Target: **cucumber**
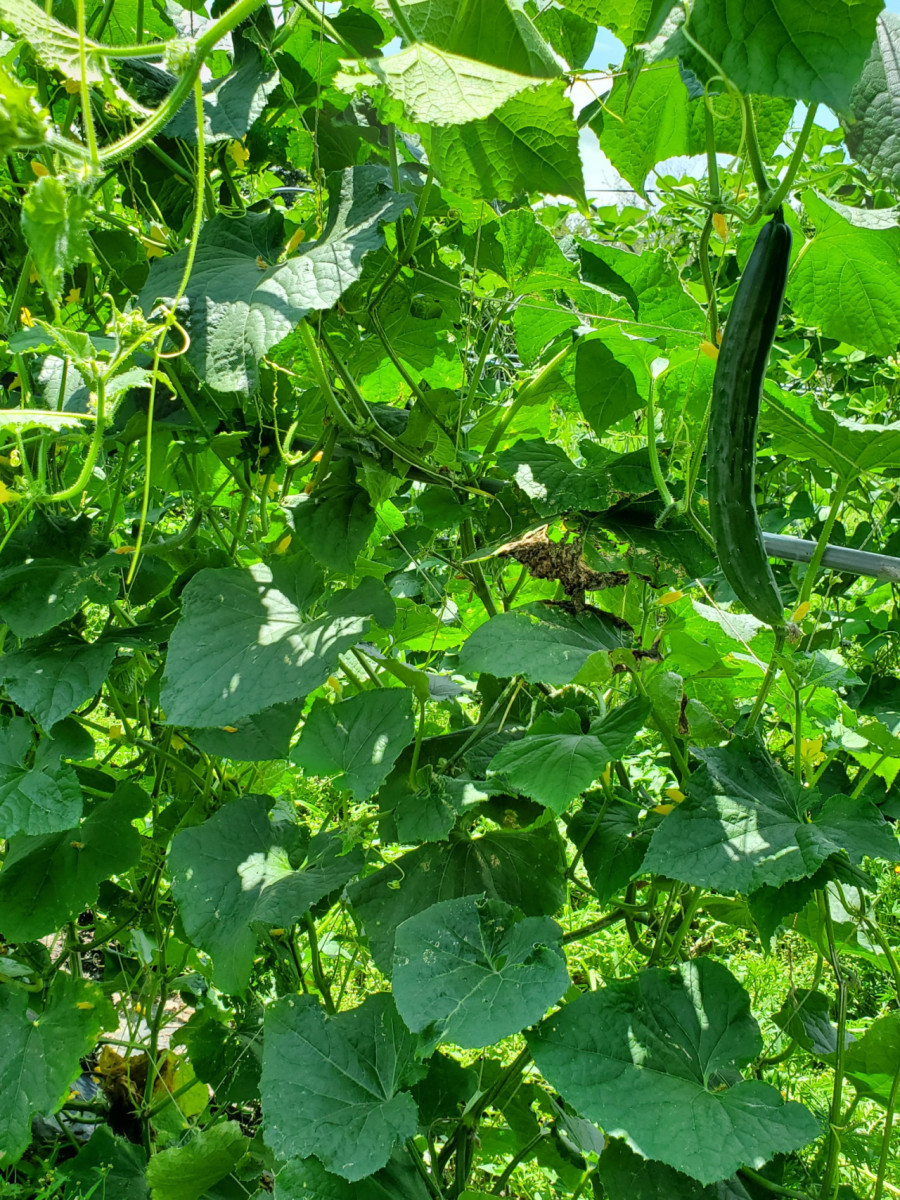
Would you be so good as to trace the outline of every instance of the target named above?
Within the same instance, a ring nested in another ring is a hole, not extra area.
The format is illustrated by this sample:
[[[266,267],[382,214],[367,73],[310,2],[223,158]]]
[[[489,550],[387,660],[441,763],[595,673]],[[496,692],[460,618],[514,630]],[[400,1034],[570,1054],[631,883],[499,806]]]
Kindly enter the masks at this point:
[[[757,515],[755,495],[756,432],[765,373],[782,306],[790,258],[791,234],[780,209],[760,232],[737,289],[718,354],[711,405],[707,445],[707,480],[711,530],[721,571],[744,607],[760,620],[781,629],[785,624],[783,603],[768,560]]]

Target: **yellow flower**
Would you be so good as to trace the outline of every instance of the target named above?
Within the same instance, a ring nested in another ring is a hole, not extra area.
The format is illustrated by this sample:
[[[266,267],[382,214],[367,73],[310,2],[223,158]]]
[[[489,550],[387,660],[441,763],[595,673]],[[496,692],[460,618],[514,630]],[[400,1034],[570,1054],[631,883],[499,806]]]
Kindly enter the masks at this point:
[[[80,84],[79,80],[69,79],[64,80],[64,88],[67,94],[78,94],[80,91]]]
[[[38,178],[48,175],[50,173],[48,169],[44,164],[37,160],[32,160],[30,163],[31,169],[34,175]]]
[[[39,283],[41,279],[40,273],[32,263],[29,274],[29,283]]]
[[[22,498],[18,494],[12,491],[0,480],[0,505],[18,501]]]
[[[707,340],[703,340],[700,345],[701,351],[708,357],[714,361],[718,358],[719,351],[717,346]]]
[[[685,795],[677,786],[671,786],[665,789],[665,794],[673,803],[678,804],[684,801]]]
[[[141,237],[141,242],[145,249],[148,258],[161,257],[167,253],[167,249],[165,245],[166,239],[166,232],[164,228],[155,222],[151,224],[149,233],[146,237]]]
[[[792,618],[795,622],[803,620],[809,613],[811,606],[808,601],[804,601],[795,609],[792,615]]]
[[[712,223],[715,230],[719,237],[723,242],[727,241],[728,235],[728,228],[726,220],[723,214],[719,213],[714,213],[712,219]]]
[[[667,815],[672,812],[675,806],[674,804],[662,804],[654,806],[653,811],[661,815]]]
[[[250,158],[250,152],[242,142],[237,140],[233,140],[229,143],[228,152],[238,168],[242,168]]]
[[[292,541],[292,535],[288,534],[278,542],[275,549],[277,554],[281,555],[286,553],[290,546]]]
[[[31,328],[34,327],[34,319],[29,309],[23,306],[20,310],[20,321],[23,326],[27,328]]]
[[[664,606],[674,603],[683,597],[684,594],[681,590],[675,589],[668,591],[658,598],[657,604]]]
[[[80,302],[81,298],[81,291],[80,287],[72,287],[69,291],[65,299],[65,303],[69,303],[76,304]]]
[[[295,250],[304,239],[305,234],[302,227],[298,227],[287,244],[286,249],[286,253],[289,255]]]

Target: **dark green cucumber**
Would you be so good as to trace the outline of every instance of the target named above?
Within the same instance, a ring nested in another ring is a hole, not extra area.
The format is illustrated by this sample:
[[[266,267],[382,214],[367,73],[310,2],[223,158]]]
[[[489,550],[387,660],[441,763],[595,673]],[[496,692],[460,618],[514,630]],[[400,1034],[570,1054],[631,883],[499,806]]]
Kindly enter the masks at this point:
[[[711,529],[721,570],[740,602],[758,619],[777,627],[784,626],[783,603],[766,554],[756,509],[755,488],[756,436],[762,392],[768,359],[780,316],[790,258],[791,234],[780,210],[761,230],[738,286],[718,354],[711,405],[707,447],[707,478]]]

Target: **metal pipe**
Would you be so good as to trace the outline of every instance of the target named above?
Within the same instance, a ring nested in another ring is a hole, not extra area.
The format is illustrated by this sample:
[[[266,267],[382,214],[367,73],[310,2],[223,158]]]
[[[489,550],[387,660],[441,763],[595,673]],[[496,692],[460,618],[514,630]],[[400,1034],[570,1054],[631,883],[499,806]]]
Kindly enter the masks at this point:
[[[837,546],[828,544],[821,561],[822,568],[868,576],[882,581],[900,583],[900,558]],[[817,542],[785,535],[763,533],[764,545],[769,556],[793,562],[808,563],[812,558]]]

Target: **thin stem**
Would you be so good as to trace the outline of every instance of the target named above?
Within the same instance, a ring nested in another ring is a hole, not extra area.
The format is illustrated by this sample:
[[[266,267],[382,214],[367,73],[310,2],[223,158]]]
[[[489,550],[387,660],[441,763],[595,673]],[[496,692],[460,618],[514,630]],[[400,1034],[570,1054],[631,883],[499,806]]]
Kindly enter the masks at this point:
[[[789,1200],[812,1200],[806,1193],[780,1185],[768,1179],[749,1167],[743,1166],[739,1173],[744,1175],[764,1190],[768,1191],[776,1195],[785,1197]]]
[[[892,1130],[900,1081],[900,1066],[898,1066],[893,1079],[889,1096],[875,1185],[872,1200],[881,1200],[884,1188],[886,1171],[889,1157]]]
[[[530,380],[523,384],[518,393],[504,412],[488,439],[483,452],[484,457],[493,454],[515,416],[526,401],[541,387],[552,372],[568,355],[573,349],[574,343],[570,342],[559,352]]]
[[[662,472],[658,452],[656,437],[655,383],[651,377],[648,392],[646,411],[646,422],[647,426],[646,437],[652,475],[658,491],[667,510],[673,506],[674,501]]]
[[[336,1011],[331,992],[329,983],[324,974],[318,945],[316,925],[311,913],[307,912],[304,919],[309,941],[312,971],[316,986],[322,997],[326,1010],[330,1015],[334,1015]]]
[[[742,95],[740,99],[744,129],[744,133],[748,160],[759,195],[759,208],[764,209],[769,205],[773,192],[764,167],[751,105],[749,99]]]
[[[713,219],[714,212],[712,209],[708,214],[701,233],[698,250],[699,263],[702,277],[707,296],[708,308],[708,317],[711,343],[716,346],[718,338],[718,315],[715,286],[709,262],[709,247],[712,232],[714,228]],[[705,429],[702,440],[698,441],[698,447],[702,447],[705,436]]]
[[[830,509],[803,580],[798,602],[798,607],[809,601],[814,584],[816,575],[820,565],[840,510],[848,491],[854,480],[852,476],[848,476],[840,481],[834,495]]]
[[[415,44],[418,40],[397,0],[388,0],[388,4],[390,8],[392,16],[400,31],[403,37],[409,45]]]
[[[103,436],[105,417],[105,380],[101,377],[96,380],[96,421],[87,456],[78,477],[72,485],[47,497],[48,503],[61,503],[78,497],[88,484],[99,454]]]
[[[783,632],[778,632],[776,636],[772,655],[769,662],[758,694],[744,731],[748,736],[755,728],[774,680],[785,636]]]
[[[818,107],[817,103],[812,103],[809,107],[784,178],[767,205],[767,211],[775,211],[783,202],[793,183],[802,160],[807,142],[814,124],[815,115]]]
[[[99,158],[97,138],[90,103],[90,91],[88,79],[85,0],[76,0],[76,25],[78,37],[79,66],[80,74],[80,95],[85,132],[91,164],[95,170],[99,168]]]
[[[512,1158],[498,1178],[492,1189],[492,1194],[500,1195],[517,1167],[529,1157],[534,1150],[547,1135],[546,1129],[542,1126],[539,1130]]]
[[[848,989],[842,970],[836,945],[833,922],[827,895],[824,891],[818,891],[817,898],[819,913],[825,927],[829,959],[838,989],[837,1041],[834,1068],[834,1080],[829,1117],[829,1129],[826,1142],[825,1167],[819,1192],[819,1200],[829,1200],[838,1164],[839,1146],[838,1129],[841,1117],[846,1031]]]

